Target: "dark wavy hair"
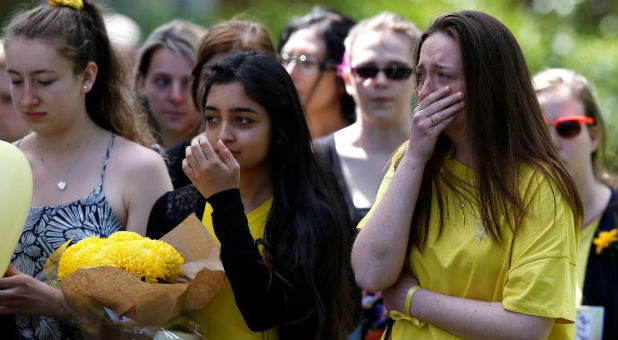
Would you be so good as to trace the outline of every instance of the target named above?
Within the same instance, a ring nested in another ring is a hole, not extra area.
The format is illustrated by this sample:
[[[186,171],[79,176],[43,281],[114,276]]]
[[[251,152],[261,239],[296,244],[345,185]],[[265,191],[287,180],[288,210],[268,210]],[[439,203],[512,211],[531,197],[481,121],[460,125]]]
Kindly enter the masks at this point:
[[[16,15],[4,30],[5,46],[10,45],[11,40],[21,37],[29,39],[44,39],[56,45],[59,53],[73,63],[73,70],[75,74],[82,72],[90,62],[96,63],[98,70],[97,76],[92,88],[86,95],[86,108],[89,116],[96,124],[119,135],[148,147],[155,142],[144,118],[134,112],[134,99],[126,81],[125,70],[119,57],[111,46],[100,10],[88,0],[83,0],[83,10],[77,10],[66,6],[61,7],[42,5]]]
[[[347,36],[350,29],[355,25],[355,21],[339,12],[334,10],[318,6],[316,6],[308,13],[303,16],[293,19],[289,24],[285,26],[280,35],[278,49],[279,53],[293,33],[303,29],[312,28],[316,29],[325,46],[325,57],[324,61],[329,62],[334,65],[340,65],[343,60],[343,56],[345,52],[344,41]],[[343,119],[347,124],[351,124],[356,120],[355,105],[353,98],[344,91],[341,94],[340,112]],[[343,80],[340,76],[337,76],[336,81],[343,88],[345,88]]]
[[[304,317],[296,322],[306,326],[304,330],[311,329],[314,334],[302,334],[302,337],[320,339],[345,339],[350,328],[349,319],[352,306],[349,287],[349,238],[346,218],[343,208],[334,197],[332,184],[328,182],[325,172],[318,164],[312,151],[311,138],[294,84],[286,70],[273,58],[251,52],[242,52],[230,56],[213,67],[204,85],[204,95],[200,100],[202,112],[212,85],[240,82],[249,98],[262,106],[269,114],[272,124],[271,148],[269,152],[274,196],[271,210],[268,217],[263,238],[257,241],[264,245],[264,263],[271,273],[292,284],[297,283],[300,289],[307,289],[311,292],[312,300]],[[282,339],[288,335],[297,337],[284,329],[289,325],[279,325],[279,335]],[[292,281],[284,274],[292,272],[297,281]]]
[[[431,34],[442,32],[454,39],[460,47],[466,87],[466,119],[468,130],[468,143],[473,151],[476,185],[468,188],[462,183],[455,182],[449,171],[443,169],[444,159],[453,152],[453,146],[445,134],[439,135],[434,152],[426,165],[411,225],[410,243],[422,251],[427,238],[427,231],[432,199],[432,191],[442,182],[477,202],[483,224],[493,241],[501,242],[501,217],[514,233],[527,212],[518,187],[521,166],[526,164],[538,171],[556,186],[573,210],[577,227],[583,215],[583,207],[574,182],[561,162],[544,122],[542,113],[523,54],[515,38],[505,25],[490,15],[476,11],[465,10],[442,14],[422,34],[414,50],[414,64],[418,64],[422,45]],[[436,193],[440,219],[440,234],[444,225],[444,193],[437,189]]]

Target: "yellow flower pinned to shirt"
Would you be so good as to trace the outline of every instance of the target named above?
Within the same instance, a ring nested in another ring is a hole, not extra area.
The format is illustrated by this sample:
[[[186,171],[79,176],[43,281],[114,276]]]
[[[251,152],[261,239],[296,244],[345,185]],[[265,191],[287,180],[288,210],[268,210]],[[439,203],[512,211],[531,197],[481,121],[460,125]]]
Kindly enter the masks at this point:
[[[83,9],[84,5],[82,0],[49,0],[49,5],[57,7],[69,7],[74,9],[78,11],[80,11]]]
[[[168,282],[174,282],[184,261],[178,252],[170,245],[162,241],[149,239],[133,232],[119,231],[104,239],[96,237],[85,238],[66,249],[59,262],[58,269],[58,280],[62,280],[78,269],[87,267],[108,266],[122,269],[149,283],[156,283],[159,279]]]
[[[598,236],[592,241],[596,246],[596,254],[601,254],[602,251],[607,248],[618,248],[618,228],[615,228],[609,231],[603,231],[599,232]]]

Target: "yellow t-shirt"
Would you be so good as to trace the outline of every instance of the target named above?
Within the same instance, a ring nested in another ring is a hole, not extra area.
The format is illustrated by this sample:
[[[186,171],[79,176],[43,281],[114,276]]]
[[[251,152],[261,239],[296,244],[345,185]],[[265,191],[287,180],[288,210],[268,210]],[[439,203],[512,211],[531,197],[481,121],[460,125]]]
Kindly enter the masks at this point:
[[[601,218],[601,215],[585,227],[581,229],[580,236],[580,244],[577,261],[576,282],[576,306],[580,306],[583,296],[583,285],[584,285],[586,269],[592,243],[595,233]]]
[[[207,339],[211,340],[228,339],[257,339],[261,340],[266,339],[274,339],[278,338],[277,328],[272,328],[264,332],[255,332],[250,330],[236,304],[230,283],[226,280],[224,286],[210,302],[199,312],[193,317],[199,324],[199,333]],[[246,215],[251,234],[254,239],[262,238],[267,220],[272,204],[272,198],[260,206]],[[206,205],[202,222],[207,229],[220,245],[213,228],[211,214],[213,209],[207,202]]]
[[[575,339],[575,272],[579,235],[576,231],[573,213],[556,188],[528,166],[522,166],[519,186],[526,209],[531,214],[523,219],[516,236],[506,227],[502,229],[502,246],[492,241],[483,228],[475,202],[445,187],[446,195],[446,219],[442,235],[438,239],[439,215],[437,208],[431,210],[429,232],[423,255],[415,248],[411,249],[405,266],[419,281],[421,287],[441,294],[489,302],[502,302],[505,309],[515,312],[556,319],[549,339]],[[457,336],[431,324],[417,326],[406,320],[395,321],[391,339],[460,339]],[[454,175],[472,184],[473,171],[453,158],[448,158],[444,164]],[[394,174],[394,168],[392,164],[381,185],[374,205],[367,215],[359,224],[360,229],[382,198]],[[400,157],[408,146],[404,145],[394,157]],[[433,206],[437,205],[434,192]]]

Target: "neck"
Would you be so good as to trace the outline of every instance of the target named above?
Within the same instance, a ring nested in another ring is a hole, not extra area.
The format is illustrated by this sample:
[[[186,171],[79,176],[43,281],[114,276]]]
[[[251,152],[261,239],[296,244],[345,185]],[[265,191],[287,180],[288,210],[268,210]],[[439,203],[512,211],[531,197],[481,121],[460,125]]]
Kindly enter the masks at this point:
[[[473,153],[468,140],[465,127],[463,128],[452,128],[449,126],[443,131],[452,143],[455,153],[455,158],[456,160],[470,168],[475,168]]]
[[[59,133],[35,133],[37,146],[44,155],[44,156],[65,155],[72,155],[80,150],[92,140],[105,133],[105,131],[93,122],[91,119],[87,118],[82,122],[78,124],[74,124],[66,129]]]
[[[411,120],[404,114],[400,115],[398,119],[388,124],[380,125],[372,124],[365,119],[363,115],[359,112],[357,121],[349,129],[353,131],[352,144],[363,149],[369,153],[391,153],[399,146],[410,137]]]
[[[585,168],[584,172],[575,178],[578,190],[584,206],[584,218],[582,228],[586,226],[602,214],[608,202],[611,193],[609,188],[594,177],[592,166]]]
[[[188,136],[185,134],[175,134],[163,131],[160,132],[161,138],[161,145],[163,149],[167,150],[179,144],[192,137],[194,135]]]
[[[271,177],[270,166],[262,166],[255,168],[240,171],[240,185],[239,187],[242,201],[245,209],[245,213],[249,213],[257,208],[273,196],[273,187]]]
[[[340,100],[335,100],[327,105],[317,108],[307,109],[305,110],[306,114],[305,115],[310,134],[312,138],[317,138],[325,136],[346,126],[346,123],[341,115],[340,108]]]

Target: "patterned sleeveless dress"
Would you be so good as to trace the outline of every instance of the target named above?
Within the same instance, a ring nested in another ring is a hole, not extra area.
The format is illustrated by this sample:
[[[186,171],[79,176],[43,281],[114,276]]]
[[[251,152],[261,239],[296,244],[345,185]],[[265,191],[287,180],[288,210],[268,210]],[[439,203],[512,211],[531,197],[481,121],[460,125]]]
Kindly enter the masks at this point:
[[[43,272],[43,267],[50,254],[70,239],[74,243],[84,238],[93,236],[106,237],[122,228],[121,224],[105,197],[103,190],[103,180],[115,136],[112,134],[106,153],[99,184],[93,191],[76,201],[55,206],[31,207],[24,229],[12,258],[12,264],[19,270],[44,282],[48,282]],[[22,339],[83,339],[81,332],[76,328],[50,317],[42,316],[36,316],[16,315],[17,326]]]

